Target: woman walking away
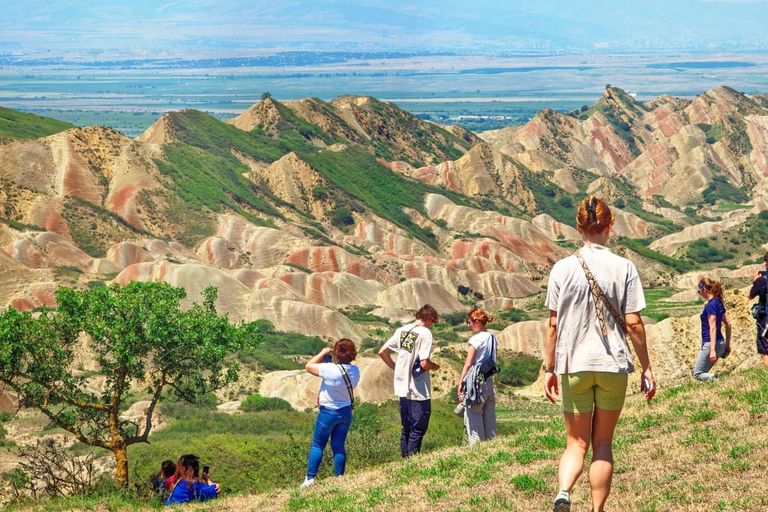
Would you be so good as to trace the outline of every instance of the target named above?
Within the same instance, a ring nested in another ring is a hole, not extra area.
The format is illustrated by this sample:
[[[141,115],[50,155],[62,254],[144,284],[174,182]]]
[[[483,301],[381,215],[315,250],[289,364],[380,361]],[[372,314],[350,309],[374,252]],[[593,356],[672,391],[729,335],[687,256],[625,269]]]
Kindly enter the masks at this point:
[[[626,340],[628,334],[643,369],[642,389],[650,402],[655,393],[655,383],[647,351],[645,332],[640,313],[645,307],[644,295],[635,264],[614,254],[606,246],[614,218],[606,202],[594,197],[588,197],[580,204],[577,215],[577,226],[585,245],[575,254],[556,263],[551,272],[545,305],[550,309],[544,364],[545,378],[544,384],[546,397],[554,403],[559,390],[557,376],[562,375],[562,397],[566,426],[567,446],[559,465],[559,492],[555,499],[553,510],[557,512],[570,512],[570,492],[583,470],[585,457],[591,442],[593,454],[589,469],[593,511],[602,512],[610,492],[613,470],[612,439],[625,399],[628,373],[634,372],[634,362]]]
[[[702,347],[696,359],[693,374],[694,378],[701,381],[708,381],[717,378],[716,374],[708,373],[720,357],[725,358],[730,352],[731,324],[722,301],[723,291],[721,283],[707,278],[702,278],[698,284],[698,293],[707,301],[700,316],[701,320]],[[725,324],[726,335],[724,340],[721,330],[721,325]]]
[[[350,363],[356,359],[357,351],[354,342],[348,339],[341,339],[334,344],[333,349],[326,347],[306,364],[305,368],[309,373],[322,379],[318,400],[320,408],[314,429],[313,438],[309,455],[307,476],[300,487],[305,488],[313,485],[323,456],[323,452],[330,438],[333,455],[335,475],[340,476],[345,473],[346,460],[345,441],[351,424],[354,399],[353,390],[359,382],[360,374],[358,367]],[[332,352],[336,362],[321,362]]]
[[[194,455],[190,454],[181,456],[176,466],[176,470],[173,481],[173,485],[164,505],[168,506],[173,504],[199,501],[203,502],[217,497],[220,491],[220,485],[211,481],[209,475],[204,473],[200,479],[199,474],[199,458]]]
[[[475,308],[468,314],[467,324],[474,334],[468,341],[468,346],[467,356],[459,382],[459,401],[465,404],[464,421],[470,446],[480,441],[494,438],[496,433],[495,395],[492,375],[485,378],[481,369],[483,363],[495,365],[497,358],[497,349],[498,343],[495,336],[487,331],[486,325],[493,320],[484,310]]]

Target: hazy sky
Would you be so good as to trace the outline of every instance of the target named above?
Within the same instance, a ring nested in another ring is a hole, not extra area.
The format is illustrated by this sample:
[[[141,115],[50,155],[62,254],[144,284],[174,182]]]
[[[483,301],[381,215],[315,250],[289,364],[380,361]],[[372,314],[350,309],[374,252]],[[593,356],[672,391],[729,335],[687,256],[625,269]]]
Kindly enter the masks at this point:
[[[632,2],[592,0],[431,0],[426,1],[388,0],[339,1],[327,0],[181,0],[175,1],[43,0],[35,2],[0,0],[0,51],[47,50],[117,50],[145,56],[158,56],[176,51],[208,49],[232,51],[260,49],[302,49],[440,51],[508,51],[535,50],[558,51],[638,51],[679,48],[716,51],[751,51],[767,47],[768,0],[636,0]]]

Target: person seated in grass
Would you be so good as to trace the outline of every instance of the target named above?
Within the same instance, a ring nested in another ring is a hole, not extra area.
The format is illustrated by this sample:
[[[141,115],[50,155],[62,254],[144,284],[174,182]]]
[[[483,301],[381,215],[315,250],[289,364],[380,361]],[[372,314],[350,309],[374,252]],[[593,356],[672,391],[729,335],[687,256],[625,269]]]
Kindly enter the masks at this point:
[[[202,479],[199,475],[199,458],[191,454],[181,456],[176,466],[176,471],[173,477],[173,484],[167,497],[165,503],[166,506],[179,503],[185,503],[197,501],[206,501],[217,497],[220,491],[220,485],[211,481],[209,474],[203,472]]]
[[[176,465],[170,460],[164,460],[161,465],[161,470],[152,477],[152,486],[155,493],[163,500],[170,487],[171,487],[176,469]]]

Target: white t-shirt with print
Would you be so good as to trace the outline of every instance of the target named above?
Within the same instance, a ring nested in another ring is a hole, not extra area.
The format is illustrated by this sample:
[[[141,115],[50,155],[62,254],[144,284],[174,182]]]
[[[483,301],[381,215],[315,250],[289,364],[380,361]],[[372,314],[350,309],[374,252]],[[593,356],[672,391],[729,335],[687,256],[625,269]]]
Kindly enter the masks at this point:
[[[607,337],[603,337],[593,297],[583,269],[575,254],[556,263],[551,271],[545,303],[546,307],[557,314],[557,336],[555,374],[562,374],[589,371],[620,373],[634,372],[633,358],[628,346],[625,334],[608,309],[599,301],[607,331]],[[583,247],[580,252],[599,287],[620,314],[638,313],[646,307],[642,286],[635,265],[630,261],[612,253],[608,248],[597,245]]]
[[[350,396],[343,377],[338,365],[333,363],[322,363],[318,365],[319,375],[322,379],[318,402],[320,406],[335,410],[352,405],[351,404]],[[348,364],[343,365],[353,388],[358,385],[360,377],[360,373],[359,369],[356,365]]]
[[[409,324],[397,329],[384,346],[393,351],[397,352],[397,358],[394,373],[394,394],[399,397],[415,400],[431,400],[431,385],[430,372],[424,370],[417,378],[412,375],[413,366],[417,357],[422,361],[430,359],[433,346],[433,336],[428,328],[414,324]]]

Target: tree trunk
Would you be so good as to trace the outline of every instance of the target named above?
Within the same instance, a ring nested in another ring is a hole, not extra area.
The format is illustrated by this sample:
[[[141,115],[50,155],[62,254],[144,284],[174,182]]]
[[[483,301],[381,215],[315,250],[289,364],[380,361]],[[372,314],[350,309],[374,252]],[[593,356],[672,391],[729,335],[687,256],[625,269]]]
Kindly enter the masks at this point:
[[[127,488],[129,484],[128,477],[128,469],[127,448],[124,444],[120,443],[120,445],[112,449],[115,457],[116,467],[116,475],[115,473],[116,482],[121,486]]]

